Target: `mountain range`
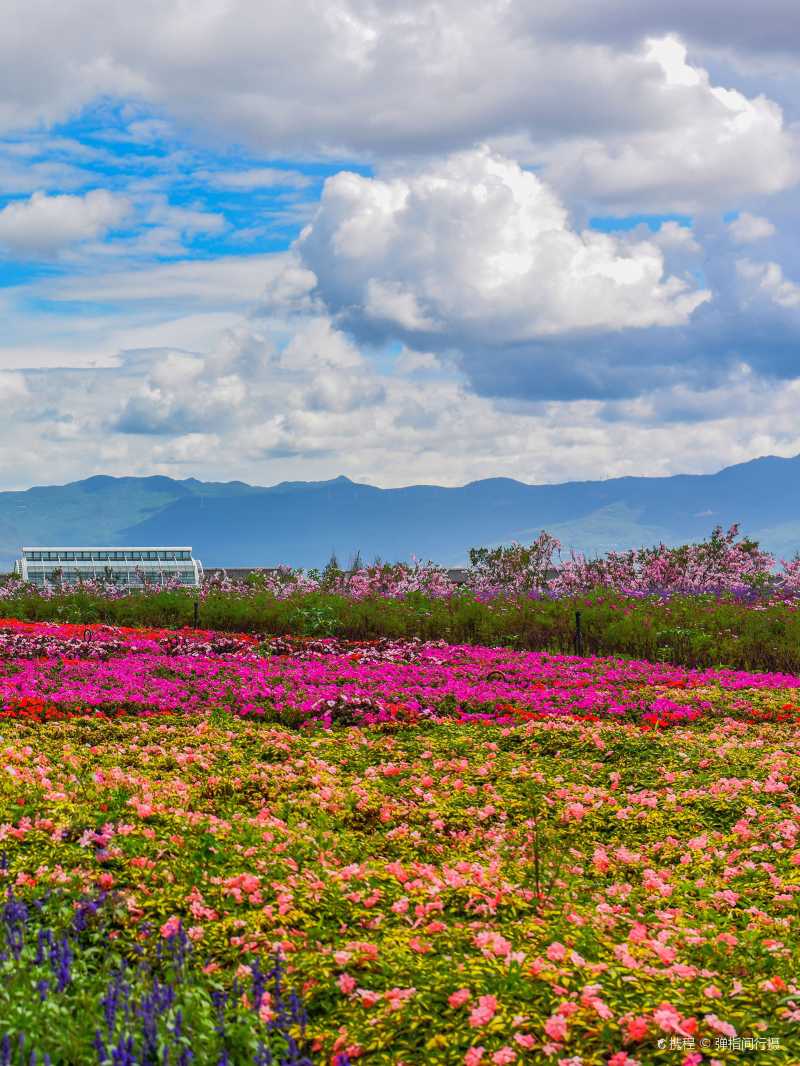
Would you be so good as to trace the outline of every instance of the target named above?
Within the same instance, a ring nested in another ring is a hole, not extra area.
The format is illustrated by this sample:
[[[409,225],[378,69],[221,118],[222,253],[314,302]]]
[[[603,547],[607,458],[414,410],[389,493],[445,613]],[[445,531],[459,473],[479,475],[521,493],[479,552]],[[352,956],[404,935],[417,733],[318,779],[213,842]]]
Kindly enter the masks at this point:
[[[725,468],[715,474],[616,478],[607,480],[530,485],[506,478],[490,478],[454,488],[424,485],[385,489],[339,477],[323,482],[285,482],[266,488],[239,482],[203,482],[193,478],[95,476],[68,484],[0,492],[0,568],[8,569],[21,545],[190,545],[206,568],[289,565],[307,567],[324,565],[334,551],[344,566],[358,550],[363,559],[408,560],[413,556],[455,567],[467,562],[469,547],[532,540],[544,528],[558,537],[564,546],[592,554],[658,543],[676,544],[705,538],[714,526],[740,523],[742,530],[780,557],[790,558],[800,550],[800,459],[769,456]]]

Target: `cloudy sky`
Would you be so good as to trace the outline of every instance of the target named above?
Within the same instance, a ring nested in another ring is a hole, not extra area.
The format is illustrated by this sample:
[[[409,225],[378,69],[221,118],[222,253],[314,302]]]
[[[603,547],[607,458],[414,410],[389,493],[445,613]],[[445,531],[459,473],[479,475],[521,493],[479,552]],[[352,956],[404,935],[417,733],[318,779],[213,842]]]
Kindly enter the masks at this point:
[[[454,485],[497,474],[532,482],[707,471],[760,455],[800,453],[800,66],[800,21],[795,0],[603,0],[254,0],[0,0],[0,489],[63,482],[97,473],[152,474],[259,483],[347,476],[385,486],[424,482]]]

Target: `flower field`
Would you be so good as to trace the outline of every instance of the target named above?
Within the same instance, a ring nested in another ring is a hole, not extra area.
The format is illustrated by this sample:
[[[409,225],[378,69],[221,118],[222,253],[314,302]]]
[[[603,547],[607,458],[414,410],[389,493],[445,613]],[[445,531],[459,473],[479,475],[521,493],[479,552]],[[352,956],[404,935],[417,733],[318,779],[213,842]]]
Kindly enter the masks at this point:
[[[507,1063],[585,1066],[667,1063],[800,1062],[800,677],[600,659],[408,640],[354,641],[6,621],[0,622],[0,876],[5,894],[0,938],[0,1063],[244,1063],[501,1066]]]

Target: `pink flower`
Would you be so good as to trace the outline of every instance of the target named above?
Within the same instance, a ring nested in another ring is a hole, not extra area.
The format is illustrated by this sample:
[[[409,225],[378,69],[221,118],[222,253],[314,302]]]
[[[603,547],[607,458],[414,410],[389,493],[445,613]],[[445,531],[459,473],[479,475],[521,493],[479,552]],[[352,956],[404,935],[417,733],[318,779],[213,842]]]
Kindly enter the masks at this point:
[[[544,1024],[544,1028],[545,1032],[550,1039],[563,1042],[567,1038],[568,1032],[568,1024],[566,1019],[560,1014],[556,1014],[547,1019]]]
[[[570,1001],[564,1001],[557,1006],[555,1013],[567,1018],[573,1015],[580,1009],[577,1003]]]
[[[371,990],[359,989],[357,993],[363,1006],[370,1008],[376,1005],[381,1000],[381,993]]]
[[[697,1029],[697,1022],[693,1019],[683,1019],[680,1013],[670,1003],[662,1003],[653,1013],[654,1020],[663,1032],[672,1033],[683,1036],[689,1036]]]
[[[505,1066],[510,1063],[515,1062],[517,1058],[517,1053],[510,1047],[506,1045],[492,1055],[492,1062],[498,1066]]]
[[[169,938],[177,934],[181,925],[181,921],[179,917],[173,914],[160,928],[160,933],[162,937]]]
[[[581,820],[587,812],[587,808],[582,804],[578,802],[574,802],[567,805],[565,809],[565,813],[567,820]]]
[[[761,983],[761,987],[764,991],[773,992],[781,992],[786,990],[787,986],[783,979],[779,976],[776,976]]]
[[[465,1004],[471,997],[472,993],[468,988],[461,988],[451,994],[448,998],[449,1005],[454,1009],[459,1008]]]
[[[414,996],[416,993],[416,988],[410,988],[404,989],[394,988],[385,992],[384,997],[388,1005],[390,1011],[396,1011],[402,1009],[403,1003]]]
[[[493,954],[497,956],[507,958],[510,956],[512,949],[511,943],[498,933],[491,931],[482,931],[475,936],[474,943],[481,948],[484,954]]]
[[[738,1035],[734,1026],[721,1020],[714,1014],[708,1014],[704,1016],[704,1020],[709,1026],[713,1030],[729,1038],[733,1038]]]
[[[524,1048],[529,1050],[533,1048],[535,1044],[535,1039],[531,1034],[521,1033],[517,1032],[514,1036],[515,1042]]]
[[[634,942],[641,942],[647,939],[648,933],[647,927],[643,924],[639,922],[634,922],[628,934],[628,939]]]
[[[485,1050],[483,1046],[472,1046],[466,1053],[464,1059],[464,1066],[479,1066],[485,1053]]]
[[[610,868],[610,862],[609,857],[605,848],[599,846],[595,848],[592,859],[592,863],[595,869],[599,873],[606,873]]]
[[[478,1006],[474,1007],[470,1013],[469,1020],[470,1027],[479,1027],[487,1024],[494,1016],[496,1012],[498,1004],[496,997],[492,995],[484,995],[479,998]]]
[[[357,985],[356,979],[350,975],[344,973],[339,976],[337,983],[340,991],[346,995],[350,995],[355,989]]]
[[[641,1041],[647,1036],[648,1030],[648,1021],[643,1017],[639,1016],[630,1020],[627,1025],[626,1032],[626,1037],[630,1040]]]
[[[414,953],[425,954],[432,952],[432,946],[428,942],[416,937],[409,939],[409,946]]]
[[[564,945],[559,942],[552,942],[546,950],[546,954],[550,961],[557,962],[561,961],[566,957],[567,951]]]

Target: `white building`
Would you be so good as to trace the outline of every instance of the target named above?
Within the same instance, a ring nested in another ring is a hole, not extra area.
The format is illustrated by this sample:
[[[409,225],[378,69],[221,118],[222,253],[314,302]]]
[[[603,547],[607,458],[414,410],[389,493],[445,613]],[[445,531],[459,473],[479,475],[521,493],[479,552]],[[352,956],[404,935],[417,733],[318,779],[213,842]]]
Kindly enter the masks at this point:
[[[37,546],[21,548],[21,557],[15,563],[14,571],[25,581],[40,587],[61,584],[77,585],[82,581],[104,581],[114,585],[139,590],[147,585],[162,585],[176,580],[188,587],[199,587],[203,574],[202,563],[192,557],[192,547],[69,547]]]

